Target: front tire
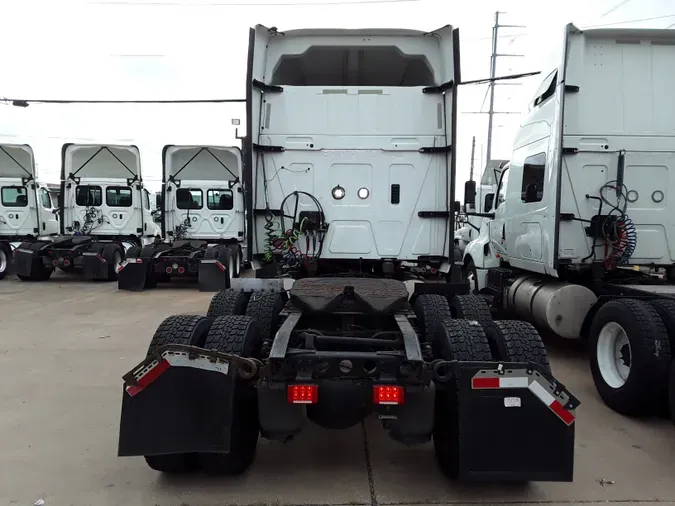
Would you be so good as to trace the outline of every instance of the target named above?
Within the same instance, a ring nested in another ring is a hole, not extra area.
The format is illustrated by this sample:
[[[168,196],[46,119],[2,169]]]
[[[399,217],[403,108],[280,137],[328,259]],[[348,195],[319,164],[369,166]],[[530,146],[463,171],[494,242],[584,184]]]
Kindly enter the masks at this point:
[[[5,278],[8,273],[9,267],[11,263],[12,259],[12,255],[11,248],[8,244],[4,243],[0,243],[0,279]]]
[[[667,386],[671,357],[671,352],[667,331],[657,311],[647,302],[631,299],[621,299],[608,302],[598,310],[591,325],[589,343],[591,373],[598,393],[608,407],[619,413],[629,416],[651,415],[658,413],[666,398]]]

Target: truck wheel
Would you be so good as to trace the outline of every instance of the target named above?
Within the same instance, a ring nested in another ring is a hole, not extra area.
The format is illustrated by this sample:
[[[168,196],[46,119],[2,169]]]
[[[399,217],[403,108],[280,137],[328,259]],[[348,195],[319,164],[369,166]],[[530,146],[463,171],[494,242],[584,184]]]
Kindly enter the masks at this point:
[[[658,299],[649,301],[649,304],[654,308],[661,318],[665,326],[669,339],[671,354],[675,354],[675,300],[669,299]]]
[[[528,322],[513,320],[505,320],[503,321],[485,321],[481,322],[487,338],[494,360],[509,362],[532,362],[542,367],[545,372],[552,373],[545,346],[536,329]]]
[[[234,259],[232,251],[228,245],[217,244],[217,245],[207,248],[203,258],[208,259],[215,259],[227,268],[228,278],[233,279],[235,270]]]
[[[3,279],[7,275],[9,267],[11,263],[12,257],[11,247],[4,243],[0,243],[0,279]]]
[[[658,313],[648,302],[631,299],[621,299],[608,302],[599,309],[592,322],[589,334],[590,365],[593,378],[597,391],[607,406],[621,414],[635,416],[656,414],[666,398],[666,389],[671,359],[671,355],[667,331]]]
[[[452,380],[443,388],[437,388],[435,396],[435,415],[433,436],[435,456],[441,470],[448,478],[457,479],[459,470],[459,434],[458,401],[456,384]],[[487,338],[481,326],[476,322],[464,320],[446,320],[439,323],[435,333],[442,348],[440,358],[447,360],[476,361],[493,361]]]
[[[148,354],[163,346],[174,344],[200,346],[205,342],[213,321],[203,316],[189,315],[173,315],[165,319],[158,327],[149,345]],[[145,456],[146,464],[154,470],[166,473],[185,473],[197,468],[196,454],[167,454]]]
[[[450,302],[450,309],[454,318],[460,319],[482,321],[487,321],[492,320],[490,309],[486,302],[482,297],[475,295],[455,295]]]
[[[261,330],[263,340],[273,338],[279,325],[279,314],[285,305],[285,300],[279,292],[258,292],[250,295],[245,314],[255,319]]]
[[[240,274],[241,262],[241,252],[240,248],[238,244],[230,245],[230,250],[232,261],[233,269],[232,278],[239,278]]]
[[[238,378],[234,380],[232,420],[230,428],[230,452],[226,454],[220,453],[205,453],[198,456],[201,468],[208,474],[226,474],[231,475],[240,474],[247,470],[254,460],[259,432],[259,422],[257,398],[255,386],[249,381]],[[259,327],[254,319],[247,316],[233,315],[219,317],[214,320],[203,348],[245,357],[259,357],[263,338]]]
[[[422,294],[417,297],[414,304],[414,311],[416,315],[418,327],[422,330],[422,334],[425,341],[429,343],[434,343],[434,333],[439,323],[445,319],[452,319],[451,312],[446,297],[436,294]]]
[[[227,289],[217,292],[212,298],[207,313],[207,317],[216,318],[216,317],[234,315],[245,315],[247,304],[251,293],[239,290],[231,289]]]
[[[473,260],[469,259],[463,270],[464,279],[469,282],[471,293],[477,294],[479,291],[477,275],[477,271]]]
[[[118,278],[118,269],[124,258],[124,252],[122,247],[115,243],[105,244],[102,253],[102,257],[106,260],[107,266],[107,281],[116,281]]]

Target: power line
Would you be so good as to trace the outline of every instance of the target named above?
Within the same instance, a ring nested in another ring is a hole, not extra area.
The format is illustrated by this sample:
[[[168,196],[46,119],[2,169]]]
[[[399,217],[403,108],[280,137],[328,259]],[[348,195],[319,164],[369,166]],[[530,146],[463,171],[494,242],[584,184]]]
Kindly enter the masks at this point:
[[[647,18],[635,19],[603,24],[586,26],[583,27],[584,30],[589,29],[597,28],[601,28],[605,27],[631,23],[649,21],[663,19],[671,18],[675,17],[675,14],[670,14],[668,15],[664,15],[653,17]]]
[[[360,0],[356,1],[332,0],[321,2],[285,2],[281,3],[265,2],[196,2],[192,3],[182,2],[158,1],[157,2],[147,1],[137,1],[125,0],[117,1],[104,0],[100,1],[90,1],[89,4],[94,5],[144,6],[194,7],[235,7],[266,6],[270,7],[277,6],[298,6],[315,7],[327,5],[355,5],[378,4],[411,3],[417,3],[422,0]]]
[[[623,0],[618,4],[616,5],[600,16],[600,18],[604,17],[615,11],[632,0]]]
[[[0,100],[11,104],[18,107],[27,107],[30,103],[37,104],[185,104],[208,103],[245,103],[247,99],[196,99],[174,100],[68,100],[46,99],[25,99],[2,97]]]

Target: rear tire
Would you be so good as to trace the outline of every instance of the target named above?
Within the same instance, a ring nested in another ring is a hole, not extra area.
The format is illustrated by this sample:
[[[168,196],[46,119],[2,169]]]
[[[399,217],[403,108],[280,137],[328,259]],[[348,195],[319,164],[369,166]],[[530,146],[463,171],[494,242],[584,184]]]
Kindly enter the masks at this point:
[[[550,374],[551,370],[545,346],[536,329],[528,322],[512,320],[486,321],[481,322],[487,338],[494,360],[509,362],[532,362],[541,367]]]
[[[452,380],[442,388],[437,388],[435,396],[435,415],[433,437],[435,454],[439,466],[444,475],[452,479],[457,479],[459,471],[459,409],[456,383]],[[487,338],[481,326],[475,322],[464,320],[446,320],[439,323],[436,333],[442,351],[440,357],[445,360],[478,361],[491,361],[492,357]]]
[[[173,315],[165,319],[158,327],[150,343],[148,350],[148,355],[163,346],[171,344],[202,346],[206,339],[213,321],[203,316],[191,315]],[[154,455],[145,456],[146,463],[151,469],[168,474],[185,473],[195,470],[198,464],[195,453],[180,453],[178,454]]]
[[[608,302],[599,309],[592,322],[589,334],[590,367],[597,391],[607,406],[619,413],[629,416],[636,416],[657,414],[667,398],[667,386],[671,360],[670,345],[666,329],[658,313],[648,302],[631,299],[620,299]]]
[[[482,321],[487,321],[492,320],[490,309],[486,302],[482,297],[475,295],[455,295],[450,302],[450,309],[454,318],[460,319]]]
[[[102,252],[102,257],[106,260],[107,266],[107,281],[117,281],[118,277],[118,268],[124,259],[125,257],[123,248],[119,244],[113,243],[105,245]]]
[[[8,273],[10,265],[11,265],[12,257],[11,247],[5,243],[0,243],[0,279],[5,278]]]
[[[211,453],[199,454],[198,458],[201,467],[207,474],[234,475],[244,473],[253,462],[255,457],[259,432],[259,418],[256,389],[251,382],[235,377],[232,418],[232,423],[230,427],[230,452],[226,454],[222,453]],[[237,355],[243,357],[259,357],[263,339],[258,325],[254,319],[247,316],[234,315],[215,318],[208,334],[204,348]]]
[[[212,298],[207,313],[207,317],[215,318],[220,316],[241,315],[245,314],[248,301],[251,293],[232,289],[227,289],[216,293]]]
[[[285,305],[285,300],[279,292],[258,292],[250,295],[245,314],[255,319],[261,330],[263,341],[272,338],[278,329],[280,319],[279,314]]]
[[[414,311],[417,318],[416,327],[420,330],[424,341],[431,346],[431,350],[438,356],[440,351],[435,334],[437,328],[441,321],[445,319],[452,319],[451,312],[446,297],[436,294],[422,294],[417,297],[414,303]]]

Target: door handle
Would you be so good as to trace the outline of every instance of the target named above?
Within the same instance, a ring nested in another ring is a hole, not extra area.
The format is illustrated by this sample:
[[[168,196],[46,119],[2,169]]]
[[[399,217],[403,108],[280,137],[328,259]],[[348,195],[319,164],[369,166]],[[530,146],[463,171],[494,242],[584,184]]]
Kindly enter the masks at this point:
[[[220,219],[221,224],[224,224],[224,219],[222,216]]]
[[[502,231],[502,240],[505,240],[505,224],[503,224]]]

